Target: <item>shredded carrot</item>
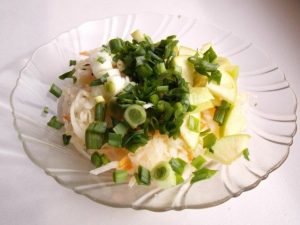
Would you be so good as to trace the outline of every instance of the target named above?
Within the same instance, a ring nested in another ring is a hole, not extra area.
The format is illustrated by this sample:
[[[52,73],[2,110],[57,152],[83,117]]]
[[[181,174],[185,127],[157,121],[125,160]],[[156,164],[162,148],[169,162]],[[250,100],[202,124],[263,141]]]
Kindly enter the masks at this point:
[[[64,120],[69,121],[70,121],[70,115],[66,114],[64,114],[63,117]]]
[[[188,158],[191,162],[194,157],[194,154],[192,150],[190,148],[186,147],[185,150],[187,153]]]
[[[87,51],[82,51],[81,50],[80,55],[89,56],[89,52]]]
[[[133,166],[132,165],[130,158],[127,156],[123,157],[119,162],[119,168],[121,169],[128,170],[132,169]]]

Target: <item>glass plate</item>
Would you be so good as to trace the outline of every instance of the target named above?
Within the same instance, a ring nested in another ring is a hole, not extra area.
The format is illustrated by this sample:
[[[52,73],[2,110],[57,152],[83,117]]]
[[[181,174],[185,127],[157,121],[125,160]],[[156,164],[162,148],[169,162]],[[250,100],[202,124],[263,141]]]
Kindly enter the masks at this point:
[[[97,202],[115,207],[130,207],[136,209],[146,209],[155,211],[178,210],[189,208],[203,208],[217,205],[248,190],[253,188],[284,162],[288,155],[296,129],[296,98],[284,76],[283,72],[278,69],[262,51],[249,42],[206,22],[181,16],[144,13],[110,17],[96,21],[88,22],[59,36],[49,43],[36,50],[31,59],[22,71],[12,96],[13,113],[17,130],[21,138],[25,150],[29,158],[62,185]],[[247,108],[248,132],[252,136],[249,148],[251,160],[247,161],[242,157],[230,165],[220,165],[219,172],[213,178],[192,184],[186,183],[167,189],[162,189],[150,186],[137,186],[130,189],[127,184],[113,184],[110,172],[98,176],[90,175],[89,171],[94,168],[89,161],[78,153],[72,146],[66,147],[62,145],[61,134],[46,125],[52,114],[56,114],[57,102],[48,92],[50,85],[54,82],[62,87],[63,82],[57,79],[58,75],[68,70],[68,63],[70,59],[77,59],[79,51],[92,49],[105,43],[112,37],[130,38],[130,33],[137,28],[150,35],[154,40],[158,40],[168,35],[176,34],[182,44],[196,48],[207,42],[212,42],[218,54],[228,57],[236,64],[240,65],[239,89],[248,94]],[[44,105],[49,107],[50,112],[46,117],[42,113]]]

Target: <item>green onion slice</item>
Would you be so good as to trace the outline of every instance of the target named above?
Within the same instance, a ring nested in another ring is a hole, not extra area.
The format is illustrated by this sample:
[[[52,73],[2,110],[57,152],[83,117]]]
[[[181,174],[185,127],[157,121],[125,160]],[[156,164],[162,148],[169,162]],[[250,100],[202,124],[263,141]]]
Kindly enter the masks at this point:
[[[128,125],[122,122],[118,123],[113,129],[113,131],[117,134],[121,135],[122,137],[127,133],[129,128]]]
[[[86,148],[89,149],[99,149],[104,143],[104,134],[106,130],[106,123],[104,122],[96,121],[92,123],[91,123],[87,129],[85,133],[85,138]]]
[[[196,182],[210,178],[214,175],[216,174],[217,170],[211,170],[207,168],[202,168],[198,170],[193,173],[193,176],[191,180],[191,184],[195,183]]]
[[[108,136],[108,144],[115,147],[122,147],[122,135],[120,134],[113,133],[109,133]]]
[[[191,131],[199,133],[200,129],[200,120],[197,118],[191,115],[188,118],[187,122],[187,126]]]
[[[191,165],[197,169],[200,169],[201,167],[206,161],[200,154],[199,156],[198,156],[192,160],[191,164],[193,164]]]
[[[98,102],[95,106],[95,120],[98,121],[104,121],[105,119],[105,103],[101,102],[99,104]]]
[[[118,184],[121,183],[125,183],[128,179],[128,172],[125,170],[115,170],[113,173],[113,181]]]
[[[64,123],[63,123],[59,121],[58,122],[57,116],[53,116],[47,124],[48,126],[58,130],[62,128],[64,125]]]
[[[172,168],[177,174],[182,175],[183,172],[186,164],[188,164],[185,161],[180,158],[173,158],[169,161],[169,165],[170,164]]]
[[[221,103],[222,104],[218,107],[217,108],[214,115],[214,121],[215,121],[221,126],[223,125],[226,119],[228,114],[231,107],[231,104],[224,100],[222,100]]]
[[[143,124],[146,120],[146,113],[145,109],[141,106],[136,104],[132,105],[131,105],[125,110],[124,117],[126,121],[133,129],[137,127],[139,125]]]
[[[58,98],[60,97],[62,93],[62,89],[55,84],[53,83],[50,88],[49,92]]]
[[[171,169],[169,164],[165,162],[162,162],[160,163],[153,168],[151,172],[151,177],[152,177],[157,180],[163,181],[164,180],[168,178],[166,177],[168,177],[170,173],[170,169]]]
[[[249,156],[249,152],[248,148],[245,148],[243,151],[243,155],[245,159],[249,161],[250,160]]]
[[[76,60],[70,60],[69,62],[69,66],[77,65],[76,64]]]
[[[151,175],[149,170],[142,166],[139,166],[138,168],[138,172],[136,177],[139,184],[150,185],[151,181]]]
[[[207,148],[211,149],[211,148],[215,143],[217,139],[215,135],[216,134],[211,133],[207,134],[205,137],[204,135],[203,142],[203,148]]]
[[[70,135],[64,134],[62,135],[63,143],[64,145],[68,145],[70,142],[72,136]]]
[[[91,81],[90,86],[97,86],[102,85],[107,82],[107,80],[109,76],[109,75],[110,74],[106,73],[104,74],[98,79]]]

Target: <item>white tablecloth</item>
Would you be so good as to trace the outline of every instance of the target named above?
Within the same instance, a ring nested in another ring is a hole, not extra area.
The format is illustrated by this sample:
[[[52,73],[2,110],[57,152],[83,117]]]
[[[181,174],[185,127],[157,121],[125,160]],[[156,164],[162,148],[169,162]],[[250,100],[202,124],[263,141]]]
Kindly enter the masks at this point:
[[[266,51],[274,61],[284,71],[289,82],[300,99],[300,1],[260,0],[245,1],[233,0],[221,1],[215,0],[211,1],[193,0],[186,1],[168,0],[135,1],[97,0],[86,1],[80,0],[67,1],[57,0],[48,1],[32,0],[25,1],[9,0],[1,0],[0,11],[0,124],[0,224],[7,225],[53,225],[62,224],[66,225],[123,224],[137,225],[146,224],[175,224],[179,225],[196,224],[229,224],[267,224],[278,225],[287,224],[295,225],[300,223],[300,150],[300,137],[299,132],[296,136],[287,161],[256,188],[219,206],[211,208],[198,210],[171,211],[162,213],[157,213],[146,211],[137,211],[130,209],[115,209],[98,204],[63,187],[57,183],[29,160],[23,150],[14,128],[9,102],[9,95],[18,75],[19,70],[33,51],[61,33],[89,20],[97,19],[112,15],[136,12],[158,12],[172,14],[179,14],[195,17],[205,17],[210,21],[252,42]]]

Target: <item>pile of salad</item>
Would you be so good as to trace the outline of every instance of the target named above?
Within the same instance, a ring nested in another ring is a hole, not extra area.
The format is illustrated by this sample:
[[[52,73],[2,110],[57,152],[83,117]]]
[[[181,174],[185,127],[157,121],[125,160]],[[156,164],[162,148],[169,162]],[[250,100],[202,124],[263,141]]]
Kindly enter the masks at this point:
[[[62,139],[64,145],[73,144],[77,150],[90,159],[95,168],[89,172],[95,175],[107,172],[112,173],[112,180],[116,183],[127,183],[131,186],[152,184],[163,188],[167,188],[186,182],[194,183],[214,176],[218,171],[210,166],[214,162],[218,164],[229,164],[242,156],[249,161],[248,143],[250,136],[245,133],[245,118],[243,108],[243,99],[237,90],[238,66],[233,64],[226,58],[217,55],[211,44],[206,44],[200,49],[193,49],[180,45],[175,35],[169,36],[157,42],[153,42],[150,37],[137,30],[131,34],[134,40],[130,41],[117,38],[111,39],[107,44],[93,50],[81,52],[77,60],[69,60],[70,70],[58,77],[62,80],[66,80],[66,85],[62,88],[53,83],[49,91],[59,99],[58,110],[58,115],[51,118],[47,125],[53,128],[65,130]]]

